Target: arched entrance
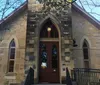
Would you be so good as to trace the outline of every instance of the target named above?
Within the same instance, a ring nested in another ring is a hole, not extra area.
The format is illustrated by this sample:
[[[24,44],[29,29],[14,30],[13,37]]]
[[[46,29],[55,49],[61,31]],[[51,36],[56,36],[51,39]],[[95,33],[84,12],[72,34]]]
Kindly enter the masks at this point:
[[[50,19],[47,19],[43,26],[42,27],[41,32],[40,30],[40,35],[39,50],[39,82],[43,82],[56,83],[60,82],[60,78],[59,73],[60,72],[59,69],[59,35],[58,31],[56,27],[52,22]]]

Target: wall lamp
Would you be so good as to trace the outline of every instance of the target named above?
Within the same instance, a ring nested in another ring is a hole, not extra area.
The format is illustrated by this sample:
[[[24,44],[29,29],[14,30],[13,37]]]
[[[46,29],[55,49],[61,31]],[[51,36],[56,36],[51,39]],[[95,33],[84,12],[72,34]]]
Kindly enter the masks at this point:
[[[73,39],[73,47],[77,47],[78,45],[77,46],[76,41],[77,40]]]

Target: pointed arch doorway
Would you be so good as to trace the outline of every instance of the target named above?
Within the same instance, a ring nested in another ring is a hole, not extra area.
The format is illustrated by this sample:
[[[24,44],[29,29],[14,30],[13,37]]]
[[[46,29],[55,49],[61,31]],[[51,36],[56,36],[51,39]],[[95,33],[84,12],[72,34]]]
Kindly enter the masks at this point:
[[[59,67],[59,35],[58,31],[56,27],[52,22],[50,19],[47,19],[45,23],[44,23],[40,32],[40,36],[39,47],[39,82],[43,82],[54,83],[58,83],[60,82]]]

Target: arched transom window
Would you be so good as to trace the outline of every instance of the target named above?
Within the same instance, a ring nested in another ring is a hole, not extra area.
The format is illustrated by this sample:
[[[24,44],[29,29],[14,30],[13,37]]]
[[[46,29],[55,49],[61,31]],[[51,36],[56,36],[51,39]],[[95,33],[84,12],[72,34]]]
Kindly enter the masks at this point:
[[[57,28],[55,26],[49,18],[47,21],[43,26],[40,33],[40,38],[58,38],[59,37]]]

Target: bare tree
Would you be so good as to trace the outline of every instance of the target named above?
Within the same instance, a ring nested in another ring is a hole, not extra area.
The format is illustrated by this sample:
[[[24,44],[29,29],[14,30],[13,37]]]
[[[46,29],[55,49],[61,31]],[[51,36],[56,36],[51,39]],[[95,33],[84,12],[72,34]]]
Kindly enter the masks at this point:
[[[8,25],[3,25],[5,24],[1,22],[3,22],[9,17],[15,13],[16,11],[22,7],[22,4],[26,3],[27,0],[0,0],[0,41],[4,40],[3,39],[3,35],[6,31],[10,31],[10,28],[6,26]],[[27,20],[26,19],[23,15],[22,19],[23,17],[23,20]],[[19,23],[18,25],[20,25]]]
[[[22,1],[27,1],[25,0],[0,0],[0,20],[2,20],[7,17],[10,13],[13,13],[11,12],[15,10],[24,2]]]
[[[80,6],[81,6],[82,9],[91,15],[99,21],[100,21],[100,0],[77,0],[76,3]]]

